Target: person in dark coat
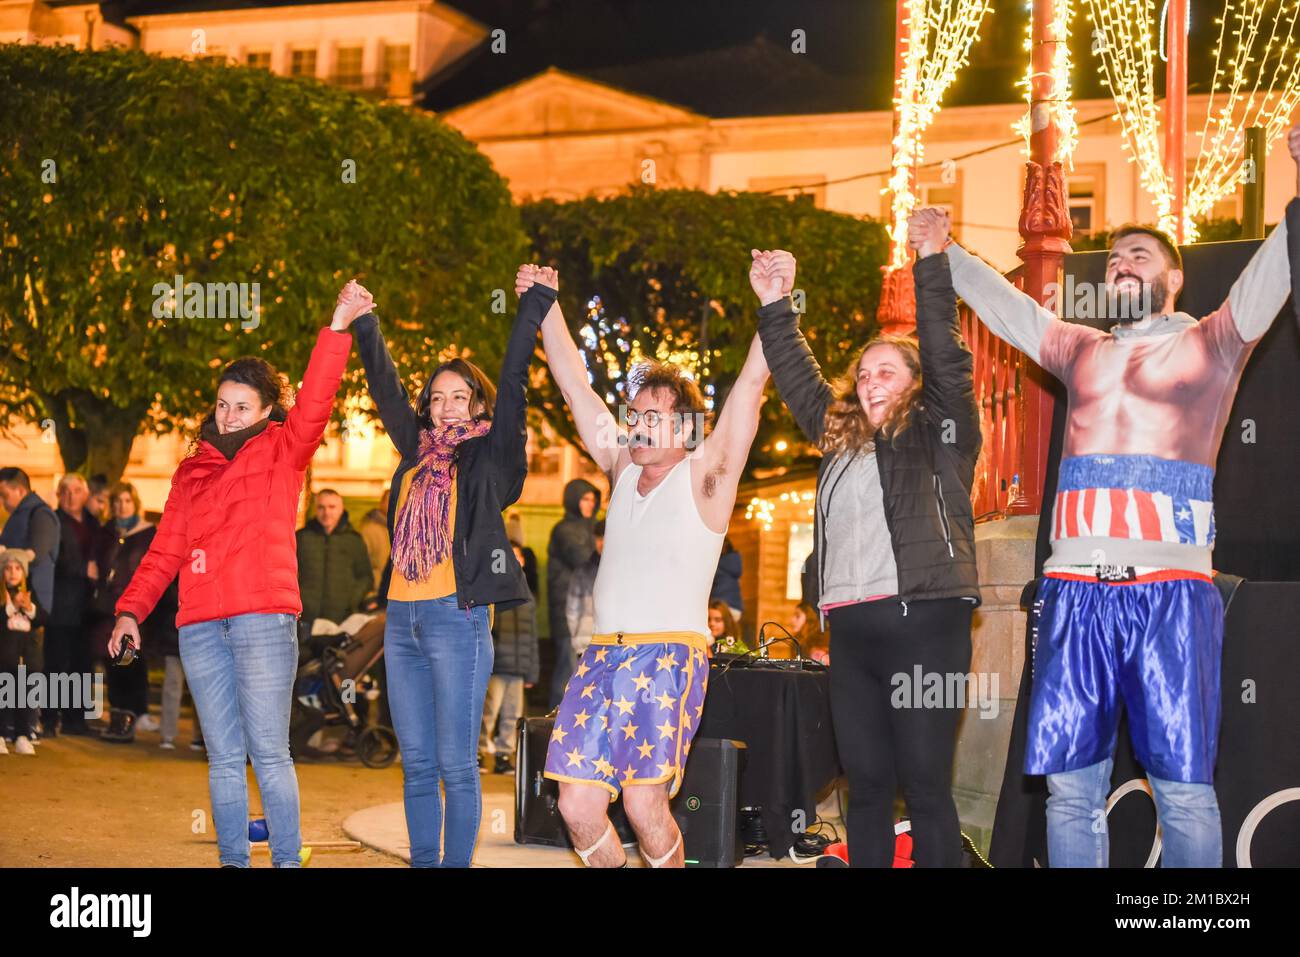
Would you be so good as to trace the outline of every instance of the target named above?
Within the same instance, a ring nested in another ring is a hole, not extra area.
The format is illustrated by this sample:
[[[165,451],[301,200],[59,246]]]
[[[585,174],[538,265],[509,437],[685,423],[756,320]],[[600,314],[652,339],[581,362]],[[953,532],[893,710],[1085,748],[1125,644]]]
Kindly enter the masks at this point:
[[[470,867],[482,812],[481,782],[474,758],[493,657],[490,616],[533,599],[521,566],[514,561],[502,514],[520,497],[527,473],[527,389],[540,326],[556,298],[556,288],[523,289],[495,385],[483,370],[465,358],[455,357],[425,372],[423,387],[413,407],[373,311],[357,319],[357,339],[370,397],[400,458],[392,479],[388,520],[392,543],[384,641],[387,700],[402,753],[403,793],[412,867]]]
[[[594,519],[600,507],[601,495],[596,486],[583,479],[574,479],[565,486],[563,497],[565,515],[552,530],[548,544],[547,589],[550,634],[555,650],[555,663],[551,681],[550,705],[553,709],[562,699],[565,687],[575,667],[566,612],[570,580],[575,570],[588,562],[595,551]]]
[[[61,525],[54,511],[39,495],[32,491],[30,478],[22,469],[15,467],[0,468],[0,503],[8,515],[0,534],[0,547],[30,550],[33,554],[28,572],[29,588],[36,597],[36,603],[48,612],[53,602],[54,569],[60,545]],[[44,672],[44,633],[42,629],[39,650],[40,670]],[[38,727],[41,720],[40,709],[33,709]],[[36,741],[36,729],[32,728],[31,741]]]
[[[308,626],[319,617],[337,624],[359,610],[363,599],[372,589],[374,579],[370,556],[365,540],[350,524],[341,495],[332,489],[323,489],[316,495],[316,516],[297,532],[298,576],[303,607],[302,620]]]
[[[917,866],[957,866],[962,859],[959,821],[950,786],[960,708],[945,700],[940,707],[900,706],[888,675],[967,674],[971,661],[971,615],[980,598],[970,494],[982,439],[972,379],[972,356],[962,343],[947,256],[920,242],[913,273],[916,295],[916,338],[884,334],[867,341],[844,374],[828,382],[800,327],[801,319],[788,295],[759,308],[759,335],[777,389],[803,434],[822,451],[815,498],[814,542],[807,610],[828,618],[835,666],[830,669],[830,699],[837,749],[849,780],[848,838],[851,867],[890,867],[894,856],[894,800],[900,788],[908,806]],[[782,267],[793,273],[792,256]]]
[[[728,606],[734,619],[739,624],[743,611],[740,582],[742,571],[742,556],[735,548],[728,536],[724,541],[723,549],[718,564],[710,595],[711,600],[720,600]]]
[[[539,598],[539,570],[537,558],[535,552],[525,544],[525,538],[522,518],[518,512],[511,512],[507,517],[506,523],[507,529],[507,535],[512,545],[520,547],[523,557],[523,568],[525,579],[535,600]]]
[[[60,480],[57,487],[59,506],[56,512],[61,527],[59,552],[55,564],[53,599],[45,635],[45,660],[47,675],[52,687],[57,675],[82,675],[90,672],[93,661],[88,630],[94,619],[93,594],[99,571],[96,557],[100,547],[102,527],[86,507],[91,493],[86,478],[70,472]],[[61,709],[48,709],[44,718],[47,733],[92,734],[86,723],[84,708],[66,707]]]
[[[539,654],[536,621],[536,602],[532,599],[496,614],[492,631],[494,642],[494,666],[487,690],[479,748],[481,755],[494,758],[493,772],[499,774],[513,773],[512,759],[515,749],[517,721],[523,716],[525,689],[535,686],[539,676]],[[524,557],[520,546],[513,546],[515,557],[522,567]]]
[[[119,482],[107,491],[111,520],[101,537],[97,563],[102,573],[95,590],[95,618],[91,628],[94,648],[105,648],[112,632],[115,606],[150,547],[158,527],[145,519],[140,498],[133,484]],[[137,730],[156,731],[163,725],[149,713],[148,663],[169,656],[179,659],[179,648],[175,619],[177,611],[177,585],[175,579],[140,627],[148,659],[138,653],[129,665],[110,665],[107,669],[107,688],[111,707],[110,726],[102,738],[115,743],[132,743]],[[170,748],[169,742],[175,735],[176,716],[172,714],[170,734],[164,729],[164,747]],[[164,719],[167,715],[166,685],[164,699]]]
[[[36,594],[38,603],[48,611],[53,602],[54,567],[59,550],[61,527],[54,510],[32,490],[29,476],[21,469],[14,467],[0,468],[0,502],[9,516],[0,532],[0,546],[32,550],[35,556],[30,563],[29,576],[32,591]]]

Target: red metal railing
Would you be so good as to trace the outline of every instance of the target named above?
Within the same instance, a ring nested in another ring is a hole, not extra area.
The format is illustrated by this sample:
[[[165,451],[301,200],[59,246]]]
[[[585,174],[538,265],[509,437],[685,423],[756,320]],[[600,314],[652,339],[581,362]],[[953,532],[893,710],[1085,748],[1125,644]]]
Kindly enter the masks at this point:
[[[1044,374],[1027,356],[992,334],[964,302],[958,304],[961,332],[974,356],[974,392],[980,408],[984,441],[972,489],[972,503],[977,522],[1041,512],[1053,400],[1043,384]],[[1006,275],[1019,288],[1023,288],[1022,267]]]

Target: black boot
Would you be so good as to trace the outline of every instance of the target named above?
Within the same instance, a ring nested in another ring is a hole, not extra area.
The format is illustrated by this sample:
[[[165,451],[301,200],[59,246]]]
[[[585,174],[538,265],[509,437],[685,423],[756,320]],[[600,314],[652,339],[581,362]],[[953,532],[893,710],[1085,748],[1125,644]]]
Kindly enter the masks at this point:
[[[114,709],[110,716],[110,727],[102,736],[103,740],[115,743],[132,743],[134,739],[136,715],[128,710]]]

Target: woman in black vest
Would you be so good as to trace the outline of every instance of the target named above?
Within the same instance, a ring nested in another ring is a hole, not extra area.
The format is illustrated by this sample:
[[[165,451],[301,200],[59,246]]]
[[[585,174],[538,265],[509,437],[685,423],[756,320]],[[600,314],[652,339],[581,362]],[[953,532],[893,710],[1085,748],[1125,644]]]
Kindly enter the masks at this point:
[[[541,323],[557,292],[537,283],[521,297],[496,387],[476,365],[458,357],[431,370],[415,405],[411,404],[373,312],[358,318],[353,327],[373,402],[401,458],[392,479],[388,521],[392,545],[385,632],[386,690],[402,757],[405,808],[412,867],[469,867],[482,814],[477,744],[493,657],[489,607],[505,610],[532,597],[507,535],[502,512],[519,498],[527,471],[525,413],[528,372]]]
[[[950,789],[958,703],[923,696],[930,674],[949,688],[948,675],[967,675],[971,653],[971,613],[979,598],[970,493],[981,440],[978,410],[972,388],[972,356],[961,343],[946,256],[926,247],[914,268],[917,305],[917,337],[880,335],[867,342],[845,374],[833,383],[824,380],[788,297],[759,309],[759,332],[774,381],[800,429],[823,453],[818,472],[809,601],[829,621],[831,637],[831,703],[837,746],[849,780],[848,839],[851,866],[891,867],[894,851],[893,802],[900,787],[908,807],[918,866],[953,866],[960,862],[959,822]],[[768,268],[785,271],[793,285],[794,258],[777,251]],[[919,666],[923,687],[913,688]]]

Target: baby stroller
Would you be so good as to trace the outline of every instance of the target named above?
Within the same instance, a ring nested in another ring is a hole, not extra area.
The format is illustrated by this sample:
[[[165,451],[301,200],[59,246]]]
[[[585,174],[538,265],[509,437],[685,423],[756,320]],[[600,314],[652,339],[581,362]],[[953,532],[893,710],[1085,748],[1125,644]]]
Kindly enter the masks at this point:
[[[398,756],[397,738],[392,728],[378,723],[380,687],[369,673],[383,656],[384,614],[380,613],[353,634],[307,635],[300,638],[300,661],[293,688],[290,722],[290,749],[293,759],[356,755],[366,767],[381,768],[391,765]],[[338,752],[325,752],[308,743],[319,730],[342,727],[346,729]]]

